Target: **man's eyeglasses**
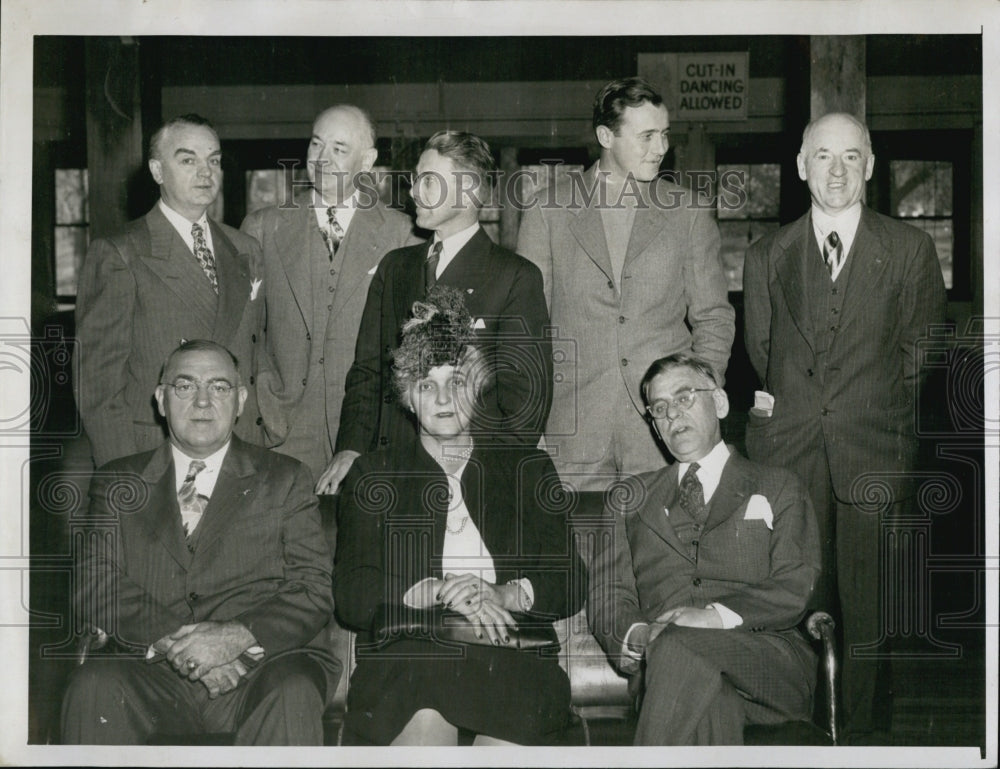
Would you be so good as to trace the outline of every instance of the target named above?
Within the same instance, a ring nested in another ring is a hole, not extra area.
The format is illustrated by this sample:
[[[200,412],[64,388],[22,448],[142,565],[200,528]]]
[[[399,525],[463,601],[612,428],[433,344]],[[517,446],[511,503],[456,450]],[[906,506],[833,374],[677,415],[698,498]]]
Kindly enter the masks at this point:
[[[691,388],[678,394],[672,399],[668,399],[658,400],[646,406],[647,412],[655,419],[662,419],[667,417],[669,410],[671,406],[676,406],[679,411],[686,411],[690,409],[695,402],[697,393],[704,392],[711,392],[718,388],[713,387],[711,388]]]
[[[176,397],[182,400],[189,400],[196,394],[201,387],[204,387],[209,397],[214,400],[220,400],[226,398],[235,388],[235,386],[225,381],[212,381],[204,384],[200,384],[193,381],[183,380],[179,380],[172,383],[162,383],[164,386],[172,388]]]

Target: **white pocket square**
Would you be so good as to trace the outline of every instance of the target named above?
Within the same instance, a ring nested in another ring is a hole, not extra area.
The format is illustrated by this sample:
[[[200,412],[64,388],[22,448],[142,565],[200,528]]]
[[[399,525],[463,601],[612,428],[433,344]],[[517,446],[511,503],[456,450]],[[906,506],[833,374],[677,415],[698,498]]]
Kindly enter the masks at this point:
[[[484,330],[486,327],[484,322],[482,318],[477,318],[474,322],[472,326],[473,330]]]
[[[763,520],[768,529],[773,530],[773,514],[772,509],[767,499],[763,496],[758,494],[753,494],[750,498],[747,504],[744,520]]]
[[[375,274],[377,269],[377,265],[373,267],[366,273],[369,275],[373,275]]]
[[[262,283],[262,279],[257,278],[252,281],[251,287],[250,298],[251,302],[255,300],[258,294],[259,289]]]

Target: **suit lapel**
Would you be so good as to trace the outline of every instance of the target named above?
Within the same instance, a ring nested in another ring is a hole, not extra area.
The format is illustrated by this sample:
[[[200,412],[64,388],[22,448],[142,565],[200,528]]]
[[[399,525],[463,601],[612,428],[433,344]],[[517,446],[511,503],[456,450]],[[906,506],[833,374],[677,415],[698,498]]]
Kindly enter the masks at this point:
[[[734,451],[730,448],[730,456],[725,465],[717,488],[709,504],[709,509],[704,531],[706,533],[730,518],[733,514],[745,504],[748,495],[749,477],[744,460]]]
[[[312,333],[312,300],[310,262],[315,244],[314,238],[322,240],[316,221],[310,195],[300,195],[295,200],[296,207],[282,216],[274,236],[281,263],[292,294],[308,331]]]
[[[158,203],[145,217],[150,236],[150,255],[145,261],[150,270],[155,273],[176,296],[182,305],[208,328],[212,328],[215,323],[218,300],[199,264],[177,231],[160,210]]]
[[[218,225],[210,220],[210,224],[219,286],[218,305],[213,333],[213,338],[227,344],[232,338],[240,324],[249,295],[251,282],[248,266],[245,259],[241,259],[235,247]]]
[[[210,545],[229,529],[232,518],[245,508],[251,501],[258,490],[258,480],[255,476],[255,467],[238,439],[234,436],[229,450],[224,458],[215,487],[205,510],[199,529],[197,551],[203,553],[207,552]]]
[[[150,536],[158,540],[175,561],[186,570],[190,566],[191,556],[185,541],[177,497],[170,442],[164,442],[154,454],[142,472],[142,476],[148,487],[150,502],[142,515],[142,522]]]
[[[777,246],[781,253],[776,258],[775,269],[789,312],[800,332],[809,345],[813,348],[814,336],[806,284],[805,263],[810,251],[808,238],[813,238],[811,219],[808,213],[791,225],[786,232],[779,236]]]
[[[624,263],[627,264],[640,255],[668,224],[668,217],[664,216],[659,207],[651,203],[648,189],[641,187],[642,201],[637,203],[637,207],[626,253]],[[670,238],[664,238],[659,242],[667,242]]]
[[[430,240],[428,243],[415,247],[408,254],[408,258],[400,261],[399,268],[395,272],[393,290],[395,318],[401,322],[410,317],[413,302],[423,297],[426,292],[423,266],[430,247]]]
[[[878,220],[867,208],[863,207],[861,220],[848,258],[851,262],[841,318],[841,330],[855,319],[864,315],[864,309],[868,295],[881,278],[890,260],[890,253],[883,241],[884,230]]]
[[[678,464],[674,463],[659,474],[649,490],[649,501],[639,510],[639,517],[642,522],[685,559],[692,560],[681,543],[669,519],[669,511],[677,505],[678,493]]]
[[[472,313],[477,298],[475,292],[489,283],[488,257],[493,243],[481,226],[470,240],[463,246],[439,277],[439,283],[465,290],[467,295],[467,303]]]
[[[378,206],[370,209],[360,209],[355,211],[352,221],[338,252],[343,249],[343,261],[333,300],[332,316],[336,316],[341,312],[350,300],[364,285],[369,272],[377,265],[384,254],[379,252],[379,240],[378,235],[385,218]]]
[[[576,215],[569,225],[569,229],[585,252],[594,263],[610,280],[614,280],[609,251],[599,208],[600,198],[598,192],[596,174],[597,166],[596,164],[586,173],[586,182],[594,192],[589,205],[576,211]]]

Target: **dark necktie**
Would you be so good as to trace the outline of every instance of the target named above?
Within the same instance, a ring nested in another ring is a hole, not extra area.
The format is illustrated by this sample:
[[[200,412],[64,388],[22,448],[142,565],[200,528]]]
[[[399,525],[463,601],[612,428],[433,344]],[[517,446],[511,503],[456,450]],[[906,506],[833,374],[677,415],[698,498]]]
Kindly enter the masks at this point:
[[[833,278],[843,263],[843,245],[836,231],[831,231],[824,242],[823,251],[824,258],[831,276]]]
[[[203,514],[208,501],[207,497],[198,493],[195,484],[196,477],[207,465],[201,460],[196,459],[191,461],[186,477],[178,493],[178,499],[185,536],[190,540]]]
[[[336,217],[336,208],[332,206],[327,209],[328,221],[328,227],[322,231],[331,259],[335,254],[345,234],[343,229]]]
[[[215,260],[212,251],[208,248],[203,229],[198,223],[192,223],[193,251],[195,256],[200,264],[214,291],[218,294],[218,284]]]
[[[701,467],[696,463],[691,463],[680,484],[680,506],[696,521],[701,520],[705,505],[703,487],[697,475],[697,471]]]
[[[425,262],[425,286],[428,291],[433,288],[437,281],[436,271],[440,260],[440,256],[443,246],[442,241],[437,241],[432,245]]]

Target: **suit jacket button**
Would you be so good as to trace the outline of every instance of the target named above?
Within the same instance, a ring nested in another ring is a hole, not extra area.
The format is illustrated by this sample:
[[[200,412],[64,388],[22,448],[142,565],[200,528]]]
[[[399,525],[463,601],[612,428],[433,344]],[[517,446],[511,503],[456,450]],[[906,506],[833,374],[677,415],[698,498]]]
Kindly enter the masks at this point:
[[[824,416],[828,416],[830,412],[828,408],[823,408],[821,411],[821,415]]]
[[[249,383],[250,385],[254,385],[255,384],[255,380],[254,376],[250,376],[249,379]]]
[[[198,600],[200,596],[195,592],[190,592],[188,597],[191,602],[194,602]]]
[[[608,288],[613,289],[614,289],[614,284],[612,280],[609,280],[607,283]]]
[[[301,382],[302,386],[306,386],[307,382],[307,381],[304,377]]]
[[[814,376],[814,372],[813,369],[809,368],[808,370],[807,368],[807,375],[811,377]]]
[[[263,424],[263,420],[262,417],[258,416],[256,420],[256,424],[259,426]]]
[[[385,404],[391,404],[393,400],[393,396],[391,395],[388,395],[384,396],[383,400]]]
[[[379,445],[384,446],[388,445],[389,441],[389,440],[387,436],[381,436],[379,439]]]
[[[626,358],[622,358],[621,361],[621,365],[622,367],[626,367],[628,364],[628,359]]]
[[[700,586],[701,582],[700,578],[696,577],[692,580],[692,584],[696,587]]]
[[[838,332],[839,330],[839,326],[835,325],[834,325],[830,327],[830,331],[834,333]]]
[[[311,335],[312,334],[308,333],[306,335],[306,340],[309,341],[311,340]]]
[[[626,318],[623,316],[619,316],[618,321],[620,324],[624,324],[626,322]]]
[[[253,334],[251,336],[251,341],[252,343],[256,343],[256,336],[257,335]]]
[[[318,365],[323,365],[325,360],[322,356],[318,361]]]

